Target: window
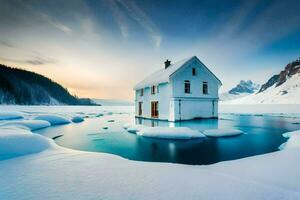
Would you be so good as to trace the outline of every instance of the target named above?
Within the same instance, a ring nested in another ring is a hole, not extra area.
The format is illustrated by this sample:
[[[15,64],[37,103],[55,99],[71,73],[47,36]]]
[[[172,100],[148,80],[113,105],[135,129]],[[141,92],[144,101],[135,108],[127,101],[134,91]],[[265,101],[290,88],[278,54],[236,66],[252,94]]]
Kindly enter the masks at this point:
[[[144,94],[144,89],[141,89],[140,92],[140,96],[143,96]]]
[[[192,68],[192,75],[195,76],[196,76],[196,68]]]
[[[152,101],[151,104],[151,117],[154,118],[158,118],[159,114],[158,107],[158,101]]]
[[[203,94],[208,94],[208,83],[207,82],[203,82]]]
[[[141,116],[142,114],[142,102],[138,102],[138,115]]]
[[[186,93],[190,93],[190,81],[189,80],[185,80],[184,83],[184,92]]]
[[[156,90],[156,86],[152,86],[151,89],[151,94],[155,94]]]

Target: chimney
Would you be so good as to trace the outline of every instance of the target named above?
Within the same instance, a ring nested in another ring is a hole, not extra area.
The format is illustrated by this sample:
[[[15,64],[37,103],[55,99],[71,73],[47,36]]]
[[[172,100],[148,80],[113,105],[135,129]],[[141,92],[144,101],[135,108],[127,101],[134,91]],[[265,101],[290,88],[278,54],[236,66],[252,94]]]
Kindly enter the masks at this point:
[[[171,61],[168,60],[168,59],[164,62],[165,66],[165,70],[166,69],[171,65]]]

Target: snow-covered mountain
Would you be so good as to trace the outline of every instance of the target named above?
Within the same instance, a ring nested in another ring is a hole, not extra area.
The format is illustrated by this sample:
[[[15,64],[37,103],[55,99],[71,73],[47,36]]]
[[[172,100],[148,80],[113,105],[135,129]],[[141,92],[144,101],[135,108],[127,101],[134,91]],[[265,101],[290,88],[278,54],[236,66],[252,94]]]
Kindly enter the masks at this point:
[[[290,63],[278,74],[273,76],[264,84],[263,84],[258,92],[241,98],[225,102],[231,104],[300,104],[300,58]]]
[[[258,91],[260,87],[260,85],[252,82],[251,80],[246,80],[248,81],[241,80],[236,86],[227,92],[225,93],[220,94],[220,100],[223,101],[227,101],[237,99],[249,95]]]

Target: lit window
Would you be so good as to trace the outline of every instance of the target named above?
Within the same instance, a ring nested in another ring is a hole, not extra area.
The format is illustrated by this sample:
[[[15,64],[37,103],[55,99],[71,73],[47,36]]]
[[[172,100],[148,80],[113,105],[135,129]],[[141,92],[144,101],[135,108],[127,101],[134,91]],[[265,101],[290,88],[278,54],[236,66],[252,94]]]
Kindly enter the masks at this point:
[[[196,68],[192,68],[192,75],[195,76],[196,76]]]
[[[185,80],[184,83],[184,92],[186,93],[190,93],[190,85],[191,85],[189,80]]]
[[[144,94],[144,89],[141,89],[140,92],[140,96],[143,96]]]
[[[207,82],[203,82],[203,94],[208,94],[208,83]]]
[[[156,90],[156,86],[152,86],[151,89],[151,94],[155,94]]]

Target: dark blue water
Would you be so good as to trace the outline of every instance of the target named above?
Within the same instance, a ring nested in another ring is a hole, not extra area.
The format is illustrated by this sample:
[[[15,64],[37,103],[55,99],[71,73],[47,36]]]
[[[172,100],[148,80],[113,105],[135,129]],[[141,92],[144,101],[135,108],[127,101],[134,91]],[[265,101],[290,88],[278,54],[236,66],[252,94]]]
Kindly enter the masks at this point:
[[[279,145],[287,140],[281,136],[285,132],[300,129],[300,124],[294,123],[295,119],[280,117],[266,116],[222,114],[219,119],[186,121],[177,123],[170,123],[163,121],[141,120],[136,120],[136,123],[141,123],[150,126],[184,126],[200,130],[220,128],[232,128],[244,131],[246,134],[232,137],[216,138],[208,138],[188,140],[173,140],[145,138],[129,133],[122,128],[124,124],[134,120],[132,116],[128,114],[114,114],[114,115],[97,118],[86,119],[83,123],[58,126],[40,130],[35,132],[51,137],[55,135],[64,135],[55,139],[56,143],[62,146],[74,149],[95,152],[102,152],[114,154],[133,160],[160,162],[166,162],[190,164],[210,164],[222,161],[237,159],[277,151]]]

